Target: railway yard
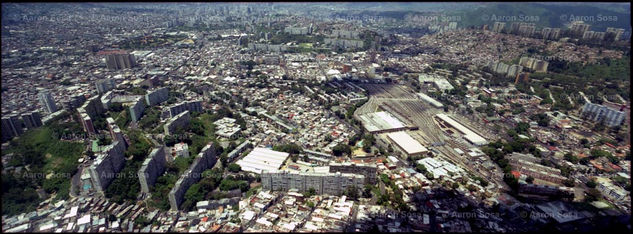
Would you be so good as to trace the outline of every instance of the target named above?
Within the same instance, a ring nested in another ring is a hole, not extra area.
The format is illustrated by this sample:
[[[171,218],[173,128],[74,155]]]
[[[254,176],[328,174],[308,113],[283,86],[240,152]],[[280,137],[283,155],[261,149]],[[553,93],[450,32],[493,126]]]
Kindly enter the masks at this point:
[[[445,113],[443,109],[434,107],[418,98],[414,91],[403,85],[389,84],[361,84],[360,86],[368,91],[369,100],[355,111],[355,117],[370,113],[384,111],[392,115],[402,122],[405,126],[409,126],[408,134],[427,148],[436,156],[465,168],[470,174],[496,182],[496,188],[507,189],[503,179],[501,169],[486,157],[481,158],[491,163],[474,163],[469,153],[458,153],[455,149],[465,152],[475,150],[476,146],[468,142],[458,133],[453,129],[439,124],[436,115],[444,113],[449,115],[458,122],[489,141],[495,141],[499,138],[489,131],[481,131],[485,129],[479,123],[472,121],[467,117],[451,112]],[[378,134],[378,138],[386,139],[386,134]]]

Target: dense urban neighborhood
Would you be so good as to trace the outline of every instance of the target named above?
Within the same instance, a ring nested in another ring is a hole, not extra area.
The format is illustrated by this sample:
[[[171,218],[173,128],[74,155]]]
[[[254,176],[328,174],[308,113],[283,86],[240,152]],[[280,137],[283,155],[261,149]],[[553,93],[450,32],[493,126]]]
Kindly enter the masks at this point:
[[[630,76],[630,3],[417,3],[413,2],[329,3],[2,3],[2,106],[2,232],[546,232],[631,231]]]

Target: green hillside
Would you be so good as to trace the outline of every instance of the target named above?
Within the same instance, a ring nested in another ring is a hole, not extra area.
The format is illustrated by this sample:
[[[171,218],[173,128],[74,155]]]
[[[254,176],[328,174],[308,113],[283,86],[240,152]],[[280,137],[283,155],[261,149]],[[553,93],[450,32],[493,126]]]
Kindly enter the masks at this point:
[[[522,15],[526,20],[523,22],[535,23],[537,28],[548,27],[564,27],[565,23],[569,23],[572,16],[576,18],[581,17],[593,17],[593,21],[588,22],[591,26],[590,30],[597,31],[605,31],[607,27],[614,27],[628,29],[630,28],[630,11],[618,10],[620,11],[608,10],[614,8],[614,6],[604,7],[600,7],[577,4],[553,4],[531,3],[493,3],[486,6],[471,10],[460,12],[463,17],[460,23],[460,27],[479,26],[486,24],[490,25],[494,23],[493,18],[508,17],[513,17],[520,18]],[[621,5],[623,8],[628,9],[628,5]],[[521,22],[519,19],[513,22]]]

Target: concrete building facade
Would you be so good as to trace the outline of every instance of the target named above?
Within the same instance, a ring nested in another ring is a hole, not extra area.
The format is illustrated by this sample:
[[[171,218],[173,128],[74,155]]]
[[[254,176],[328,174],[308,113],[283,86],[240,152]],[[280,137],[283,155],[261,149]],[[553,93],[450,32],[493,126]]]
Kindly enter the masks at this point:
[[[210,143],[203,148],[194,160],[190,167],[182,174],[168,195],[169,203],[170,201],[171,210],[178,210],[180,206],[184,199],[184,195],[189,187],[200,180],[202,175],[202,172],[207,169],[212,168],[215,164],[217,160],[214,143]]]
[[[166,108],[166,110],[168,113],[169,118],[172,118],[181,113],[185,111],[196,112],[202,112],[202,102],[199,100],[195,100],[193,101],[184,101],[180,103],[175,104]]]
[[[130,68],[134,67],[137,64],[133,55],[128,53],[113,53],[115,54],[110,54],[106,55],[106,65],[108,69],[112,69],[116,70]]]
[[[92,186],[97,192],[103,195],[105,191],[112,181],[116,178],[116,174],[122,170],[125,163],[125,158],[124,153],[125,149],[123,143],[124,142],[114,141],[112,144],[107,146],[102,152],[97,155],[97,158],[88,168],[89,173],[91,178]]]
[[[38,98],[41,105],[47,112],[52,113],[56,112],[57,111],[57,107],[54,101],[52,94],[47,90],[42,92],[41,92],[38,94]]]
[[[129,109],[131,120],[135,122],[139,120],[142,116],[143,113],[145,109],[145,106],[142,98],[139,97]]]
[[[150,187],[154,185],[157,179],[165,170],[166,158],[166,154],[165,147],[161,146],[152,150],[142,165],[138,172],[138,175],[141,187],[142,192],[147,194],[150,193]]]
[[[588,102],[584,106],[582,112],[582,116],[587,119],[597,122],[604,121],[605,125],[612,127],[621,125],[626,117],[626,112],[620,111],[601,105]]]
[[[167,100],[168,98],[168,90],[169,90],[166,86],[162,88],[156,89],[148,92],[145,96],[145,101],[148,106],[152,106],[158,104]]]
[[[317,194],[322,194],[341,195],[349,187],[354,186],[358,189],[361,189],[365,181],[365,177],[361,175],[337,173],[304,173],[296,172],[281,171],[277,172],[263,172],[261,175],[262,187],[264,190],[281,191],[286,191],[292,189],[296,189],[302,192],[307,191],[311,188],[313,188]]]
[[[369,164],[359,164],[349,162],[345,163],[329,163],[329,172],[334,173],[339,172],[345,174],[359,174],[364,176],[366,184],[375,184],[377,180],[377,166]]]
[[[191,119],[189,110],[184,112],[179,114],[174,117],[169,119],[164,126],[164,133],[165,135],[169,135],[173,134],[176,129],[178,129],[182,128],[187,125],[188,125]]]
[[[114,79],[104,79],[96,81],[95,85],[98,93],[101,94],[105,93],[110,90],[114,89],[116,86]]]
[[[35,111],[31,112],[22,114],[22,118],[25,125],[28,129],[31,129],[36,128],[40,126],[42,126],[42,120],[40,115],[39,112]]]

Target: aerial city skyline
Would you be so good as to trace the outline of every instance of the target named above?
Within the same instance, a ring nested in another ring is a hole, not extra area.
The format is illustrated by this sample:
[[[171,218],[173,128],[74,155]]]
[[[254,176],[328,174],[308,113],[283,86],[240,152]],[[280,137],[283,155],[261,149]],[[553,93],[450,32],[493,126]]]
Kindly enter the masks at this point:
[[[486,3],[466,2],[168,3],[2,3],[2,232],[531,232],[631,231],[630,78],[631,36],[630,3]]]

